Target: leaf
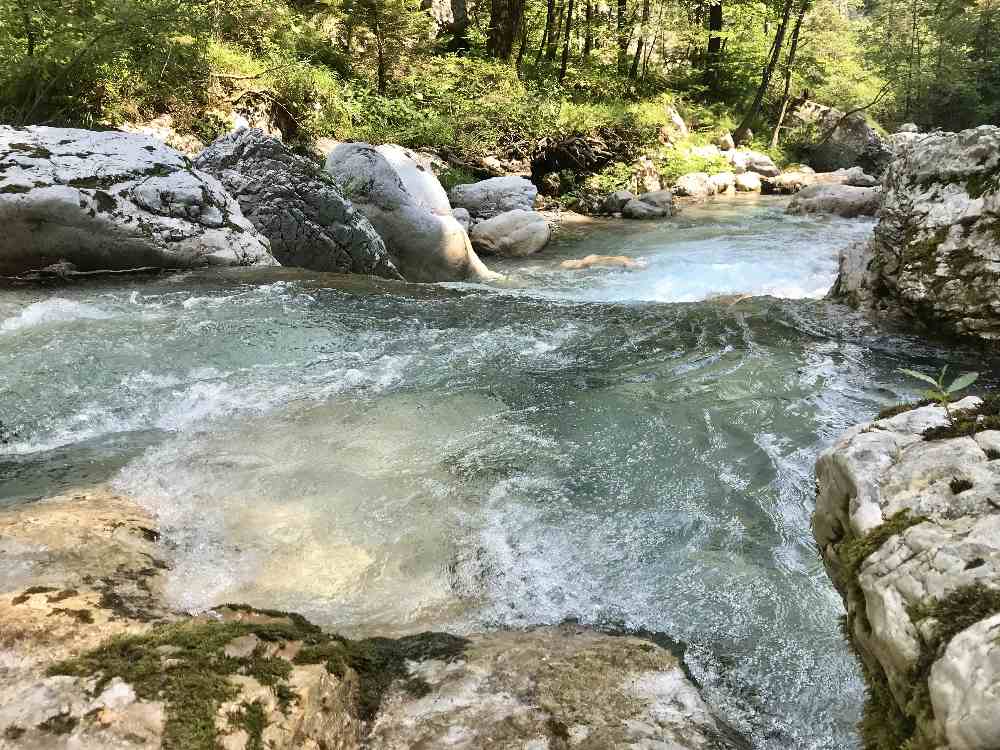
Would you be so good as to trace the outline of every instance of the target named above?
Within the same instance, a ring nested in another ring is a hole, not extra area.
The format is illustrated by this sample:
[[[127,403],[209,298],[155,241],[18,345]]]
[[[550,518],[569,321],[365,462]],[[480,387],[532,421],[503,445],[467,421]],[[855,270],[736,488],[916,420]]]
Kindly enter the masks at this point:
[[[933,378],[925,374],[909,369],[900,368],[898,371],[911,377],[919,379],[932,385],[938,388],[938,382]]]
[[[970,372],[962,375],[955,379],[947,389],[947,393],[954,393],[970,386],[979,378],[979,372]]]

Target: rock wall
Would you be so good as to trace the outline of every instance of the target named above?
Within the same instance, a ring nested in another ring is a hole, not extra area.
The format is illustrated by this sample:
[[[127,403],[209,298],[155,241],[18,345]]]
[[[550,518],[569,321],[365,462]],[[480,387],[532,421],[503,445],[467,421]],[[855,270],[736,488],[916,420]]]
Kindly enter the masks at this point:
[[[899,154],[885,174],[880,218],[871,242],[842,252],[840,274],[830,295],[862,308],[917,320],[934,330],[995,341],[1000,339],[1000,127],[984,126],[956,133],[936,133],[925,136]]]
[[[817,501],[812,525],[825,567],[846,603],[845,635],[861,661],[869,692],[860,727],[866,750],[996,750],[1000,745],[1000,398],[984,403],[972,396],[950,407],[954,421],[937,405],[890,412],[871,423],[851,429],[817,459]]]

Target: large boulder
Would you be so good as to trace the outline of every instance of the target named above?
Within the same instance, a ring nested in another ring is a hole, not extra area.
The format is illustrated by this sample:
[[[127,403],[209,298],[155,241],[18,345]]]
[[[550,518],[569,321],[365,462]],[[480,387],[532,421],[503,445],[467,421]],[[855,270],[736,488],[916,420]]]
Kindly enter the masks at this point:
[[[607,195],[600,204],[600,212],[609,215],[620,213],[626,204],[636,196],[630,191],[626,190],[617,190]]]
[[[918,321],[939,331],[994,340],[1000,339],[1000,286],[996,282],[1000,261],[1000,127],[984,126],[958,133],[939,133],[923,136],[919,144],[894,161],[883,179],[884,193],[880,215],[872,240],[863,246],[850,248],[842,255],[840,276],[832,294],[856,306]]]
[[[488,219],[509,211],[520,210],[531,211],[539,190],[528,179],[515,175],[491,178],[477,183],[457,185],[448,193],[452,206],[467,209],[473,218]]]
[[[459,659],[449,664],[430,660],[410,664],[410,677],[427,687],[416,694],[401,681],[389,690],[366,745],[373,750],[406,750],[410,748],[453,748],[460,750],[487,748],[586,748],[706,750],[749,748],[748,743],[716,718],[685,674],[681,662],[670,652],[643,639],[606,635],[571,625],[473,636]]]
[[[418,282],[459,281],[491,281],[499,277],[485,266],[473,250],[466,232],[454,217],[446,193],[432,173],[420,169],[405,149],[395,146],[376,147],[363,143],[344,143],[334,148],[327,157],[326,168],[348,198],[368,219],[382,238],[398,268],[408,280]]]
[[[795,116],[809,135],[804,145],[809,154],[809,163],[819,171],[827,172],[857,166],[861,167],[866,173],[880,177],[887,167],[893,156],[890,146],[874,127],[870,124],[863,113],[854,113],[845,117],[845,113],[837,109],[806,101],[795,111]]]
[[[725,194],[735,191],[735,181],[736,175],[731,172],[721,172],[711,176],[710,180],[713,190],[717,194]]]
[[[639,200],[652,206],[666,210],[669,214],[673,212],[674,205],[673,194],[672,190],[666,190],[663,189],[644,193],[638,196]]]
[[[939,405],[892,409],[872,423],[855,426],[819,457],[816,465],[817,497],[812,527],[826,569],[843,598],[847,613],[844,631],[862,664],[869,690],[861,730],[865,747],[932,747],[944,750],[989,750],[1000,747],[1000,724],[997,720],[1000,697],[1000,539],[1000,430],[1000,401],[984,404],[971,396],[951,406],[951,416]]]
[[[186,268],[207,265],[275,265],[266,240],[242,214],[240,207],[215,177],[194,168],[186,157],[149,136],[111,131],[103,132],[35,126],[24,128],[0,127],[0,274],[15,274],[65,261],[82,271],[145,267]]]
[[[698,198],[705,198],[715,194],[715,188],[709,174],[702,172],[683,174],[676,182],[673,188],[673,194],[680,196]]]
[[[211,144],[195,161],[196,167],[218,178],[239,203],[244,214],[270,242],[272,254],[283,264],[314,270],[375,275],[395,279],[402,278],[392,261],[382,240],[368,220],[345,199],[331,177],[308,159],[295,155],[280,141],[259,129],[244,129],[221,137]]]
[[[509,257],[522,257],[536,253],[548,243],[551,233],[548,221],[537,212],[518,209],[500,214],[492,218],[476,223],[470,231],[470,239],[474,248],[479,252]]]
[[[856,187],[875,187],[880,183],[877,179],[867,174],[859,167],[819,173],[804,165],[797,165],[793,168],[787,169],[776,177],[765,179],[765,192],[780,194],[793,194],[811,185],[818,184],[845,185]]]
[[[670,215],[669,209],[661,207],[645,201],[638,198],[634,198],[626,203],[622,210],[622,215],[624,218],[641,220],[650,219],[663,218]]]
[[[866,188],[835,184],[814,184],[799,191],[791,201],[787,209],[789,213],[828,213],[847,218],[863,216],[874,216],[880,207],[881,191],[877,188]]]
[[[741,174],[736,174],[734,179],[735,189],[739,192],[760,192],[762,188],[762,181],[759,174],[752,172],[745,172]]]

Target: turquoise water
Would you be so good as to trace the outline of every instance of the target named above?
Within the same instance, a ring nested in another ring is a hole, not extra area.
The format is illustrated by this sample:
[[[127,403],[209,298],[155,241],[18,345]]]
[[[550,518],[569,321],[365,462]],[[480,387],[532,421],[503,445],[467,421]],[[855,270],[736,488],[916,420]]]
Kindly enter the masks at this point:
[[[492,264],[510,277],[501,290],[459,285],[407,286],[291,270],[203,272],[120,283],[0,291],[0,422],[0,504],[21,503],[63,488],[110,482],[158,513],[172,556],[169,597],[192,610],[232,599],[297,611],[348,633],[398,633],[433,627],[467,631],[578,619],[596,625],[660,631],[688,643],[688,660],[711,702],[759,748],[856,748],[853,730],[863,693],[859,675],[836,630],[841,606],[818,561],[809,530],[815,455],[847,426],[912,393],[896,367],[984,369],[981,354],[897,332],[880,332],[850,310],[818,299],[836,273],[835,249],[870,232],[871,223],[785,216],[778,201],[709,204],[663,224],[602,224],[569,233],[538,258]],[[634,257],[642,269],[563,271],[559,261],[605,251]],[[779,296],[709,300],[715,294]]]

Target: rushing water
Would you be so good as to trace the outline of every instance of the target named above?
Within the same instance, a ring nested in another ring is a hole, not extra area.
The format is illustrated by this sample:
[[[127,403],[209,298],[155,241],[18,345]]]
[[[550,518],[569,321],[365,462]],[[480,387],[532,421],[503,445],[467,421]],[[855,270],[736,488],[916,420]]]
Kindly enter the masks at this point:
[[[833,280],[836,248],[871,231],[868,222],[785,217],[779,203],[764,200],[694,208],[670,222],[596,225],[583,238],[568,236],[535,259],[496,264],[511,277],[505,288],[405,286],[291,270],[199,273],[123,283],[0,291],[0,412],[6,444],[0,445],[0,504],[20,503],[65,488],[109,481],[158,513],[174,558],[169,594],[178,605],[197,608],[232,599],[297,611],[348,633],[396,633],[430,627],[463,631],[579,619],[590,624],[660,631],[688,643],[688,660],[711,702],[759,748],[851,748],[862,692],[859,675],[836,630],[840,604],[817,559],[809,529],[815,456],[840,430],[912,392],[895,368],[982,367],[981,355],[875,329],[845,308],[816,300]],[[626,254],[645,264],[636,269],[560,270],[559,260],[594,253]],[[718,294],[767,294],[795,298],[705,299]]]

